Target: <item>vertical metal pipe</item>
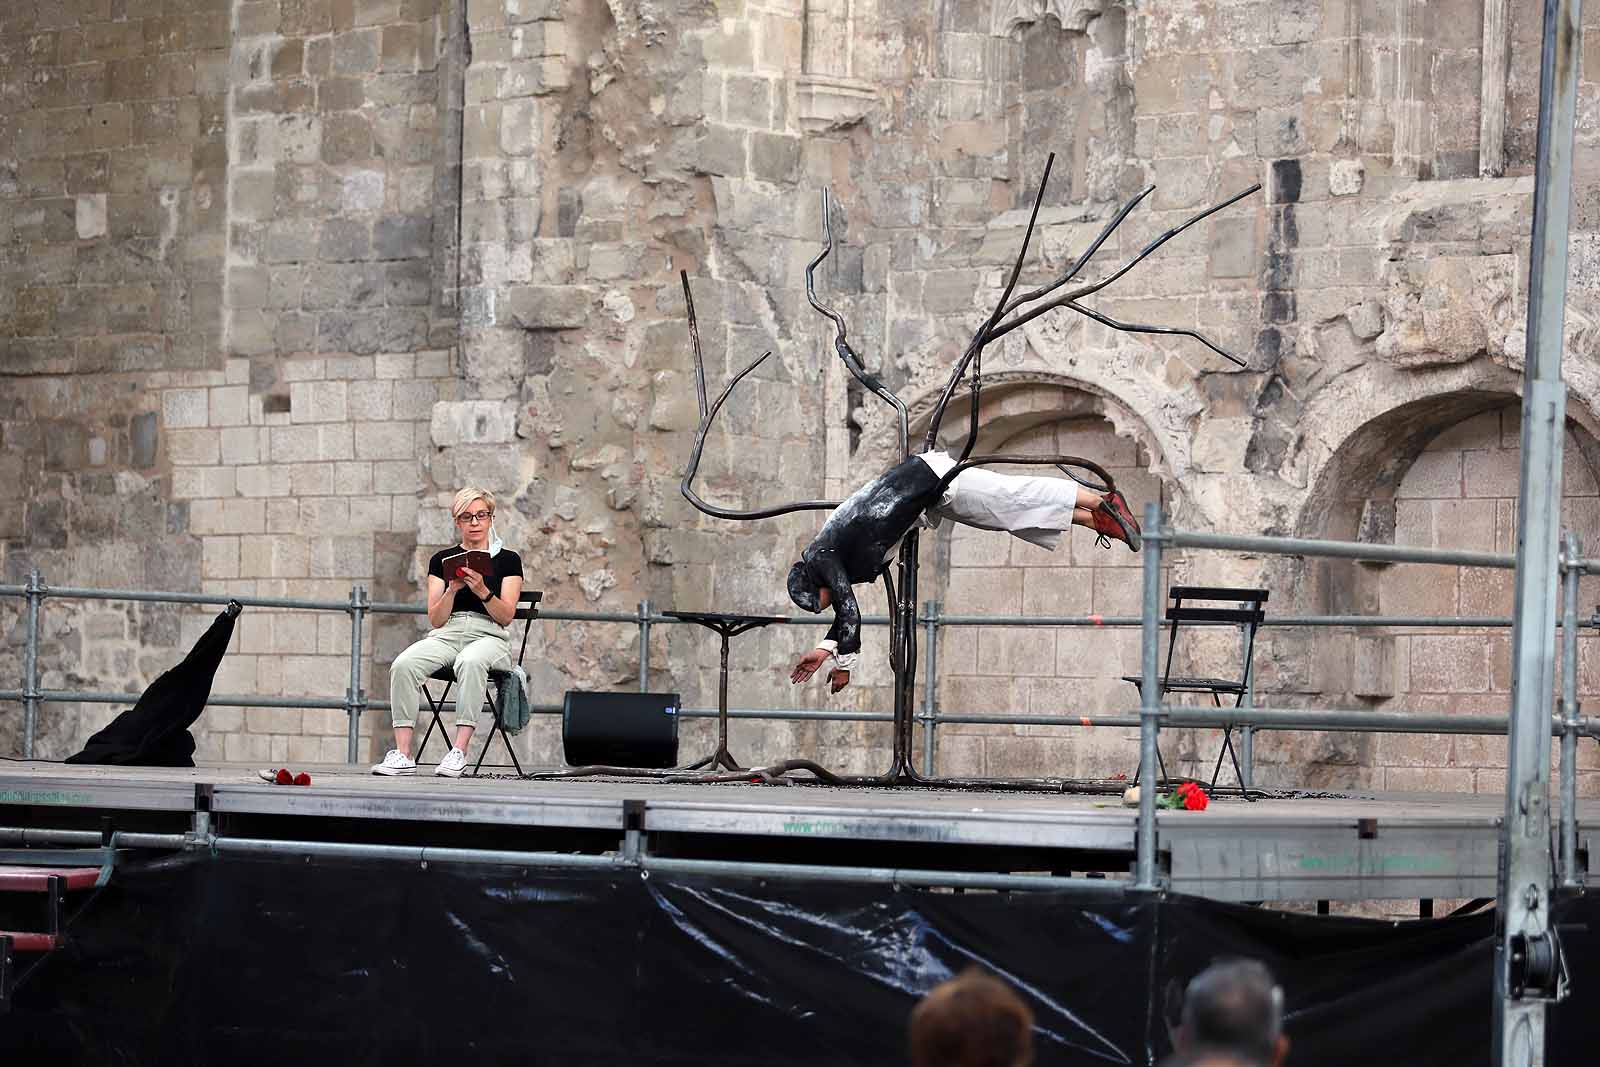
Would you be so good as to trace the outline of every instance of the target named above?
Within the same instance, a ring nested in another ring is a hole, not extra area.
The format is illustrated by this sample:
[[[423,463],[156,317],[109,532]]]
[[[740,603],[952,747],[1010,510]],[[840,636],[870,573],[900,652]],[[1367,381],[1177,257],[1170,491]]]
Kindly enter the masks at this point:
[[[639,649],[639,690],[641,692],[648,692],[649,654],[651,601],[647,598],[638,603]]]
[[[346,696],[347,724],[347,762],[354,764],[359,761],[359,734],[360,718],[365,705],[365,696],[361,684],[362,626],[368,603],[365,587],[359,584],[352,587],[350,598],[351,634],[351,664],[350,683]]]
[[[1501,833],[1494,982],[1493,1063],[1498,1067],[1531,1067],[1544,1063],[1547,1016],[1540,990],[1524,991],[1512,980],[1511,967],[1524,942],[1552,934],[1549,903],[1552,875],[1549,797],[1549,720],[1554,668],[1554,623],[1558,608],[1555,571],[1563,451],[1565,394],[1561,379],[1576,96],[1579,58],[1581,0],[1545,0],[1529,283],[1527,333],[1522,410],[1517,559],[1512,641],[1513,680],[1505,813]]]
[[[1158,503],[1146,503],[1144,522],[1145,531],[1143,569],[1140,758],[1136,888],[1150,890],[1156,889],[1156,820],[1155,809],[1158,757],[1158,718],[1162,697],[1159,688],[1159,625],[1160,571],[1163,542],[1161,538],[1161,511]]]
[[[926,652],[925,683],[922,701],[923,747],[923,774],[930,777],[934,775],[935,733],[937,721],[936,682],[936,668],[939,603],[936,599],[924,602],[924,616]]]
[[[728,680],[730,635],[726,629],[719,631],[720,637],[719,710],[719,737],[718,756],[727,751],[728,739]],[[713,772],[721,768],[717,759],[713,758],[712,764],[708,769]]]
[[[1255,730],[1252,725],[1246,724],[1241,729],[1239,752],[1241,776],[1241,786],[1246,789],[1253,789],[1253,751]],[[1254,706],[1254,679],[1253,662],[1247,659],[1244,663],[1245,671],[1245,691],[1242,697],[1241,706],[1249,708]],[[1241,626],[1241,657],[1251,656],[1253,651],[1248,633]]]
[[[1582,884],[1577,871],[1576,766],[1579,706],[1577,693],[1578,653],[1578,604],[1581,567],[1575,565],[1581,558],[1581,543],[1574,532],[1567,531],[1563,558],[1562,667],[1562,730],[1560,746],[1560,873],[1562,886],[1576,887]]]
[[[1255,730],[1254,726],[1247,724],[1241,728],[1241,735],[1239,751],[1242,776],[1242,786],[1246,789],[1253,789],[1253,749]],[[1246,706],[1251,706],[1248,702],[1248,693]]]
[[[24,664],[23,694],[24,712],[22,758],[31,760],[34,756],[39,700],[38,676],[39,615],[44,589],[38,569],[32,568],[25,589],[27,612],[27,625]]]

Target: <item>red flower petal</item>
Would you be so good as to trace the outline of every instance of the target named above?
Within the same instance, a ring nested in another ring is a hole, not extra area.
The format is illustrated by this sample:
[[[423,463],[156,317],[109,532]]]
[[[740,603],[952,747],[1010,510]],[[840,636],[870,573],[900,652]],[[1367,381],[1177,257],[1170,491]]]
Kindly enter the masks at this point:
[[[293,781],[295,785],[302,786],[309,786],[311,783],[311,776],[306,772],[300,772],[294,776]]]
[[[1205,810],[1209,802],[1207,795],[1197,787],[1184,797],[1185,809],[1197,811]]]
[[[281,768],[276,771],[275,780],[276,784],[285,785],[291,784],[293,779],[291,774],[286,768]]]

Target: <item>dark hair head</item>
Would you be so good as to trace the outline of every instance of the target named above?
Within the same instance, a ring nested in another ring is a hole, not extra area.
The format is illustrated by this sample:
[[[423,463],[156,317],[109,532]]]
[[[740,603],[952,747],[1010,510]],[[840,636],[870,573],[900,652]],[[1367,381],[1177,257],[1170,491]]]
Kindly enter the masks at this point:
[[[1255,960],[1240,959],[1216,963],[1202,972],[1188,984],[1182,1011],[1181,1039],[1184,1052],[1226,1052],[1270,1063],[1282,1030],[1283,995],[1266,966]]]
[[[811,573],[806,563],[802,560],[794,564],[789,573],[787,581],[787,587],[790,598],[798,606],[807,612],[816,613],[821,610],[819,591],[820,584]]]
[[[1033,1061],[1033,1014],[1024,1001],[1004,982],[971,968],[959,976],[933,988],[914,1009],[910,1017],[909,1042],[912,1067],[1029,1067]]]

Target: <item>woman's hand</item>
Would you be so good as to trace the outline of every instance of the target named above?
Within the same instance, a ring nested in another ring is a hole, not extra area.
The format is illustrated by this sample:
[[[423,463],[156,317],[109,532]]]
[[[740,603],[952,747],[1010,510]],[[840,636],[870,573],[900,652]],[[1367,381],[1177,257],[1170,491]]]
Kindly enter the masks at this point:
[[[476,571],[469,569],[465,569],[461,578],[452,584],[463,585],[482,601],[488,601],[492,596],[482,576]]]

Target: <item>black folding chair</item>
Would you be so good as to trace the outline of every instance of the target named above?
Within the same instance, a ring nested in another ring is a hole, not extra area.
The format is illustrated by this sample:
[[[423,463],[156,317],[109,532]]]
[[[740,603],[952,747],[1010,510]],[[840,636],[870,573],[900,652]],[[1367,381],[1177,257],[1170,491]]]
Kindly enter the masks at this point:
[[[1222,696],[1233,695],[1235,708],[1241,705],[1250,683],[1254,643],[1258,627],[1264,619],[1264,605],[1269,595],[1265,589],[1175,586],[1168,591],[1171,603],[1166,612],[1169,627],[1168,650],[1158,702],[1171,692],[1210,693],[1217,708],[1222,707]],[[1180,626],[1187,624],[1236,624],[1243,630],[1242,661],[1237,678],[1205,677],[1175,677],[1171,674]],[[1231,737],[1233,726],[1224,727],[1222,743],[1209,787],[1215,789],[1224,755],[1231,757],[1240,786],[1244,788],[1244,776]],[[1142,677],[1123,675],[1124,680],[1131,682],[1139,689],[1142,702]],[[1168,779],[1158,747],[1158,763],[1162,783]],[[1192,601],[1230,603],[1229,607],[1194,605]],[[1142,763],[1135,773],[1135,781],[1142,770]]]
[[[416,751],[416,758],[419,766],[424,749],[436,726],[447,746],[450,741],[449,733],[442,720],[442,713],[457,679],[452,667],[447,665],[431,673],[428,679],[447,683],[436,699],[425,682],[421,690],[432,718]],[[486,693],[485,706],[490,710],[492,719],[491,731],[482,748],[471,773],[476,777],[497,731],[519,777],[523,773],[501,719],[498,703]],[[516,662],[520,667],[524,658],[532,621],[538,614],[538,606],[542,598],[542,591],[524,590],[520,595],[514,620],[524,620],[524,631]],[[520,684],[511,670],[494,668],[489,671],[489,680],[497,688],[510,684]]]

